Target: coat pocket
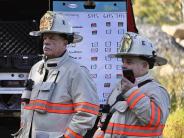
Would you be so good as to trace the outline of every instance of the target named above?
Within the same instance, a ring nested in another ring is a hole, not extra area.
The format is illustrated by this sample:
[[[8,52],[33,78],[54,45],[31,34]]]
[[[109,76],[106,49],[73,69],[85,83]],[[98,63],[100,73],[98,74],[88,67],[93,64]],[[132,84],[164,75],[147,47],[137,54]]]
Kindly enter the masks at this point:
[[[40,91],[43,92],[49,92],[54,88],[55,84],[54,82],[43,82],[40,88]]]
[[[39,107],[41,106],[41,108],[37,109],[39,108],[37,108],[34,110],[40,113],[46,113],[48,108],[47,105],[48,107],[48,102],[50,102],[52,95],[53,92],[56,84],[55,82],[43,82],[40,88],[40,90],[38,94],[37,100],[45,101],[42,103],[37,103]]]
[[[40,88],[40,91],[38,95],[38,99],[46,101],[50,101],[50,99],[54,90],[56,83],[54,82],[43,82]]]

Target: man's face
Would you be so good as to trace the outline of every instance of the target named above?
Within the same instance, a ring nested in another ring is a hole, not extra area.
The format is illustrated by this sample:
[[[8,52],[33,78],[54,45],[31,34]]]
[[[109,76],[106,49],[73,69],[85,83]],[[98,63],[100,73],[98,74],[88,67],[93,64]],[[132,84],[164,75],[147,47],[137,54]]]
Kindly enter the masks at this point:
[[[56,58],[63,54],[66,49],[67,44],[67,40],[63,38],[57,34],[51,33],[47,33],[43,34],[43,49],[44,55],[45,55],[49,58]]]
[[[144,75],[148,72],[149,68],[149,66],[147,62],[137,57],[126,57],[122,59],[123,67],[125,67],[125,68],[133,70],[134,76],[136,77],[140,77]]]

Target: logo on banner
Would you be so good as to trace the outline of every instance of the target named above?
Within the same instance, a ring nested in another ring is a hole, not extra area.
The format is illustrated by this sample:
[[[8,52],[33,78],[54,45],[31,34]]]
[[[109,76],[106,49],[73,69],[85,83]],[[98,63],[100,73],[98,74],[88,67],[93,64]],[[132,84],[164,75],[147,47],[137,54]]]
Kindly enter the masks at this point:
[[[116,70],[122,70],[122,65],[116,65]]]
[[[106,29],[106,34],[111,34],[112,32],[111,28],[110,30],[109,28],[107,31]]]
[[[118,22],[118,27],[123,27],[123,22]]]
[[[110,27],[111,26],[111,22],[106,22],[106,27]]]
[[[97,27],[97,23],[91,23],[91,28]]]
[[[92,47],[91,49],[91,53],[98,53],[98,48]]]
[[[98,59],[98,57],[91,57],[91,61],[97,61]]]
[[[106,41],[105,43],[105,47],[111,47],[111,41]]]
[[[92,33],[92,35],[97,35],[97,30],[93,30]]]
[[[112,69],[112,64],[105,64],[105,69]]]
[[[104,83],[104,87],[110,87],[110,83]]]
[[[94,42],[90,44],[93,46],[91,47],[98,47],[98,42]]]
[[[105,52],[111,52],[111,48],[105,48]]]
[[[95,65],[91,65],[91,69],[97,69],[97,64],[93,64]]]
[[[112,58],[108,56],[105,56],[105,60],[107,61],[111,61]]]
[[[97,78],[97,74],[90,74],[91,78],[96,79]]]
[[[111,74],[105,74],[105,79],[111,79]]]
[[[119,79],[123,78],[122,77],[122,74],[116,74],[116,78]]]
[[[124,34],[124,29],[118,29],[118,34]]]

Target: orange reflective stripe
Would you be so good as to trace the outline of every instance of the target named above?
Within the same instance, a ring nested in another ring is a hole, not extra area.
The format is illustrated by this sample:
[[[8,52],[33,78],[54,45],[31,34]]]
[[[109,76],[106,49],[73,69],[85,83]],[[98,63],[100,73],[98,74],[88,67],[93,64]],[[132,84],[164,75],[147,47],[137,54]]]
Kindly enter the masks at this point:
[[[151,114],[150,121],[148,125],[149,126],[158,126],[160,124],[161,118],[161,111],[159,107],[155,105],[155,104],[152,100],[151,103]]]
[[[99,108],[99,106],[97,105],[86,102],[81,102],[77,103],[74,103],[74,105],[86,105],[90,107],[97,108]]]
[[[24,109],[31,110],[37,109],[46,111],[51,113],[66,114],[70,114],[75,113],[74,109],[74,105],[73,104],[57,103],[52,103],[47,101],[39,100],[31,100],[29,104],[24,107]]]
[[[134,136],[140,136],[144,137],[149,136],[147,137],[152,136],[159,136],[163,133],[160,132],[152,133],[145,134],[147,133],[133,132],[125,132],[115,131],[114,129],[113,134],[123,135]],[[106,131],[106,133],[111,133],[108,131]]]
[[[96,136],[92,138],[104,138],[104,135],[94,135]]]
[[[129,103],[129,107],[130,109],[134,108],[138,101],[142,99],[142,98],[146,96],[138,91],[140,90],[138,89],[136,90],[130,94],[130,95],[127,100],[128,105]]]
[[[140,96],[135,99],[133,103],[129,106],[131,110],[133,107],[134,109],[135,104],[136,105],[138,101],[144,97],[146,96],[143,94],[140,95]]]
[[[97,114],[99,113],[94,111],[81,108],[77,108],[76,111],[80,111],[87,112],[92,114],[99,115]]]
[[[48,109],[44,107],[38,106],[25,106],[24,109],[31,110],[38,109],[46,111],[52,113],[66,114],[71,114],[76,112],[73,110],[58,110]]]
[[[64,136],[65,136],[69,138],[75,137],[76,138],[84,138],[69,128],[67,128],[67,130]],[[71,135],[71,136],[70,137],[70,135]]]
[[[89,113],[97,115],[99,114],[99,107],[100,106],[89,103],[85,102],[71,104],[61,103],[52,103],[47,101],[39,100],[34,100],[30,101],[30,104],[26,105],[24,108],[24,109],[31,110],[37,109],[44,110],[48,112],[54,113],[65,114],[69,114],[74,113],[78,111],[88,112]]]
[[[134,136],[160,136],[162,133],[164,126],[165,125],[160,125],[157,127],[141,126],[132,125],[122,124],[118,124],[110,122],[106,131],[106,133],[115,134],[121,135],[125,134],[123,135]]]
[[[156,123],[155,126],[158,126],[161,122],[161,110],[159,106],[158,108],[158,118]]]
[[[103,136],[96,136],[92,138],[104,138],[104,134]]]
[[[64,138],[71,138],[68,136],[64,135]]]
[[[25,108],[24,109],[28,110],[32,110],[33,108],[31,106],[27,105],[23,107]]]
[[[164,125],[160,125],[157,127],[141,126],[133,125],[122,124],[112,123],[111,122],[107,125],[109,126],[113,126],[114,128],[114,126],[122,128],[136,129],[145,130],[153,130],[157,129],[164,128]]]
[[[79,102],[81,103],[77,103],[73,104],[75,105],[75,111],[81,111],[86,112],[97,115],[99,114],[99,107],[100,106],[96,105],[86,102]]]
[[[129,103],[132,99],[139,91],[139,89],[136,90],[128,97],[127,102]]]
[[[62,103],[52,103],[47,101],[41,100],[31,100],[30,103],[36,103],[34,102],[40,103],[47,104],[45,105],[51,106],[64,107],[73,107],[73,104],[68,104],[64,103],[60,104]]]
[[[149,126],[151,126],[154,121],[155,111],[154,105],[155,106],[153,102],[151,102],[151,116],[150,121],[148,125]]]

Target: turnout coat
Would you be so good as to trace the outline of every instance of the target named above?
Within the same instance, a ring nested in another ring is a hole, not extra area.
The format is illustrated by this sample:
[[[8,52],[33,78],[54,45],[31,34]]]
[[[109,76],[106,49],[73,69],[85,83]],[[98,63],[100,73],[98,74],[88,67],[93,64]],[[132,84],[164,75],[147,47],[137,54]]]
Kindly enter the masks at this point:
[[[149,138],[158,138],[162,137],[162,133],[169,113],[170,105],[170,98],[166,89],[157,82],[148,74],[145,75],[136,79],[139,84],[147,80],[152,80],[139,87],[137,86],[132,88],[123,95],[124,101],[119,101],[115,104],[114,104],[118,95],[121,93],[121,86],[120,82],[112,92],[108,99],[107,104],[112,106],[110,111],[113,113],[106,130],[104,134],[99,127],[96,132],[94,138]],[[101,121],[103,123],[107,115],[105,112],[102,116]]]
[[[33,66],[30,72],[29,79],[33,79],[34,83],[32,90],[27,90],[23,92],[22,99],[29,99],[29,103],[22,102],[21,121],[21,126],[20,131],[13,135],[18,138],[29,138],[30,133],[32,138],[58,138],[64,135],[68,138],[82,138],[90,128],[92,128],[95,122],[99,109],[99,101],[95,85],[88,72],[87,69],[75,63],[73,59],[68,55],[67,51],[63,56],[58,58],[46,60],[47,61],[42,60]],[[47,77],[44,82],[45,73]],[[48,72],[46,73],[46,69]]]

